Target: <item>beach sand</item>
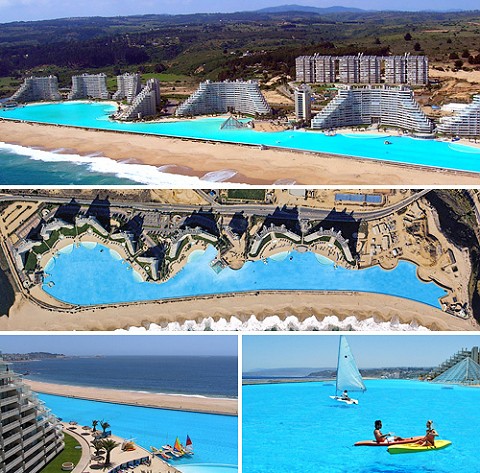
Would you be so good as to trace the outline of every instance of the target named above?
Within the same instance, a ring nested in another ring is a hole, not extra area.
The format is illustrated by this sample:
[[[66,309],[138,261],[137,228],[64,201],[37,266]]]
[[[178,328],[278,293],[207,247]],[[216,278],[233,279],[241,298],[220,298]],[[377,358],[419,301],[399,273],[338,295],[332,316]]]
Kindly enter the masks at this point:
[[[169,172],[180,173],[193,175],[201,177],[210,172],[225,170],[235,170],[238,174],[229,181],[261,185],[286,182],[309,185],[442,185],[449,185],[453,182],[458,185],[478,184],[480,180],[478,175],[460,172],[428,169],[416,166],[410,167],[399,164],[377,162],[356,158],[276,150],[260,150],[259,148],[219,143],[206,143],[180,139],[80,129],[48,125],[0,121],[0,140],[15,144],[52,150],[63,148],[84,155],[101,152],[104,156],[120,161],[127,161],[158,166],[172,165]]]
[[[86,308],[77,312],[64,312],[60,310],[43,309],[18,293],[9,317],[0,317],[0,330],[11,331],[25,330],[38,331],[84,331],[88,330],[105,331],[135,327],[149,328],[151,323],[163,326],[170,322],[183,323],[190,320],[201,321],[209,317],[218,320],[222,318],[228,321],[234,316],[243,321],[248,321],[253,314],[259,320],[275,315],[280,317],[295,316],[301,321],[315,315],[320,321],[329,316],[335,316],[342,321],[351,316],[361,320],[373,318],[378,322],[387,322],[395,320],[401,323],[415,323],[433,330],[459,330],[463,331],[478,330],[478,324],[472,319],[464,320],[445,313],[438,309],[412,300],[372,293],[294,291],[296,292],[261,292],[219,295],[160,302],[148,302],[133,304],[118,304],[96,308]]]
[[[42,393],[74,398],[100,401],[112,403],[186,411],[216,414],[231,415],[238,415],[238,399],[196,397],[171,394],[151,393],[101,388],[78,386],[64,385],[34,381],[28,379],[24,379],[25,383],[30,386],[33,391]]]

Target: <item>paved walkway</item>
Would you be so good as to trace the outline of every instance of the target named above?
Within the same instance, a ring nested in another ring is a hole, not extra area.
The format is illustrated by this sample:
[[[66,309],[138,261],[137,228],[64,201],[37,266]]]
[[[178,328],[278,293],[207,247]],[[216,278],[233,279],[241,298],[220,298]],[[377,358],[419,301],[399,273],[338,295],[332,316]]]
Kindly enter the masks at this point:
[[[79,425],[72,425],[68,423],[62,423],[65,432],[73,437],[79,442],[82,447],[82,455],[78,463],[74,468],[73,473],[90,473],[107,472],[122,464],[142,458],[149,457],[151,461],[150,465],[140,465],[134,468],[129,468],[130,472],[147,473],[181,473],[179,470],[157,457],[153,456],[151,452],[135,444],[134,450],[126,451],[122,450],[121,447],[125,439],[112,435],[108,437],[120,445],[111,452],[111,463],[107,469],[103,465],[103,460],[98,461],[94,460],[94,450],[90,443],[94,440],[91,427],[86,428]]]

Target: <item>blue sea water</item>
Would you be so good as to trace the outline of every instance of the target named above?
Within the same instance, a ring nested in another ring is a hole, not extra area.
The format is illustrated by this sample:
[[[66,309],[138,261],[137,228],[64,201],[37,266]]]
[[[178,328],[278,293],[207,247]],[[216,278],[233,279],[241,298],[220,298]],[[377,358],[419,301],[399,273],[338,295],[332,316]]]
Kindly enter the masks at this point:
[[[0,144],[0,185],[47,185],[51,184],[62,185],[133,185],[137,183],[133,180],[121,178],[112,173],[95,172],[90,163],[75,162],[76,158],[80,159],[80,156],[72,156],[72,160],[68,161],[63,155],[14,146]]]
[[[396,136],[389,136],[390,146],[384,144],[386,136],[364,134],[327,136],[318,132],[293,131],[273,132],[259,132],[249,129],[220,129],[223,118],[213,118],[157,123],[123,123],[112,121],[108,117],[116,108],[110,104],[102,103],[69,102],[52,104],[34,104],[7,111],[0,111],[0,117],[35,122],[85,127],[107,130],[126,131],[138,133],[239,143],[354,156],[363,158],[469,171],[480,172],[480,149],[453,143]]]
[[[142,184],[166,187],[191,187],[205,185],[206,181],[196,177],[179,175],[168,172],[169,166],[156,166],[137,164],[130,160],[122,162],[98,155],[84,156],[73,154],[63,149],[54,152],[13,145],[0,142],[0,184],[7,185],[27,185],[31,186],[40,185],[135,185]],[[210,181],[221,180],[230,176],[224,172],[210,173],[206,176]]]
[[[416,265],[402,260],[395,269],[387,271],[377,266],[362,270],[350,270],[335,266],[324,257],[320,264],[314,253],[291,252],[290,257],[282,260],[268,259],[268,265],[262,261],[248,262],[239,270],[225,269],[218,274],[210,268],[210,263],[215,257],[218,251],[210,245],[205,252],[195,254],[179,273],[164,283],[142,282],[140,276],[119,258],[118,252],[113,254],[105,247],[99,244],[92,247],[72,245],[51,259],[46,265],[43,290],[59,300],[80,305],[88,305],[129,301],[153,300],[207,294],[214,294],[258,290],[350,290],[388,294],[416,300],[440,308],[439,299],[447,293],[435,284],[421,282],[416,275]]]
[[[456,386],[452,389],[443,389],[442,385],[432,384],[416,381],[392,380],[366,380],[367,392],[358,396],[359,406],[345,406],[328,398],[334,393],[334,384],[327,382],[299,383],[243,386],[243,414],[242,431],[243,471],[251,473],[288,473],[292,472],[313,473],[323,472],[334,473],[470,473],[478,470],[478,425],[480,421],[480,389]],[[444,450],[402,455],[390,455],[384,447],[353,447],[354,442],[373,438],[374,422],[377,418],[382,420],[385,432],[392,432],[396,435],[406,437],[425,434],[425,421],[432,419],[441,439],[450,440],[453,444]]]
[[[132,356],[123,356],[88,358],[47,359],[38,361],[15,363],[15,371],[28,374],[29,379],[59,384],[74,385],[148,392],[235,398],[238,390],[237,373],[237,357],[208,356],[202,357],[180,356],[134,356],[135,346],[132,338]],[[237,342],[236,337],[232,337],[233,345]],[[102,337],[97,337],[99,345]],[[124,349],[128,352],[128,346]]]
[[[175,465],[190,464],[219,464],[236,465],[238,460],[238,417],[185,412],[123,405],[69,398],[44,394],[38,396],[54,414],[66,421],[75,421],[82,425],[91,425],[93,419],[99,419],[107,421],[111,426],[112,433],[126,439],[132,439],[147,450],[152,446],[158,448],[166,443],[173,444],[177,435],[184,444],[187,433],[192,440],[195,453],[194,457],[177,459],[171,463]]]

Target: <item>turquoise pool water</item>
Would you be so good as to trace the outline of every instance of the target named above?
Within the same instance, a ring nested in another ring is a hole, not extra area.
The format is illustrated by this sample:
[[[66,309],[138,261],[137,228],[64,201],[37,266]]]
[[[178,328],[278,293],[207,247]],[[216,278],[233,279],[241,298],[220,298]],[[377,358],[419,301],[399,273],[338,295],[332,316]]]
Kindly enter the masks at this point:
[[[243,470],[252,473],[289,473],[293,472],[312,473],[324,472],[333,473],[452,473],[469,473],[478,470],[478,424],[480,420],[480,389],[454,386],[454,389],[445,389],[441,386],[417,381],[389,380],[366,381],[367,391],[358,397],[359,406],[344,406],[328,398],[334,391],[334,384],[322,382],[248,386],[243,386]],[[453,441],[451,446],[445,450],[407,455],[391,455],[382,447],[353,447],[355,441],[372,439],[375,419],[382,419],[385,432],[391,432],[404,437],[424,434],[426,420],[432,419],[441,439]]]
[[[114,106],[104,103],[66,102],[53,104],[34,104],[7,111],[0,111],[0,117],[27,121],[140,133],[239,143],[354,156],[364,158],[469,171],[480,172],[480,149],[453,143],[396,136],[389,136],[390,146],[384,146],[385,136],[364,134],[327,136],[320,132],[293,131],[273,132],[257,132],[250,129],[230,130],[221,130],[220,126],[224,119],[220,118],[208,118],[157,123],[123,123],[112,121],[107,117],[116,110]]]
[[[186,412],[123,405],[76,399],[44,394],[39,394],[39,398],[45,402],[55,415],[68,422],[72,419],[82,425],[91,425],[92,419],[102,419],[108,422],[111,426],[112,433],[123,438],[134,439],[136,443],[147,449],[151,446],[160,447],[167,442],[173,445],[177,434],[183,444],[188,433],[193,442],[195,454],[193,457],[172,461],[172,465],[205,464],[216,464],[237,465],[238,438],[238,426],[237,417]]]
[[[314,253],[304,253],[292,252],[289,257],[279,261],[268,259],[268,265],[262,261],[248,262],[239,270],[225,269],[218,274],[210,268],[210,263],[215,257],[218,251],[210,245],[205,252],[196,253],[179,273],[164,283],[141,282],[137,273],[114,252],[99,244],[94,247],[69,246],[46,264],[43,290],[59,300],[75,304],[84,305],[146,300],[257,290],[351,290],[382,293],[416,300],[439,308],[439,298],[445,295],[445,291],[434,283],[424,283],[417,278],[415,265],[406,261],[400,262],[394,270],[387,271],[377,267],[357,271],[336,267],[324,257],[319,263]]]

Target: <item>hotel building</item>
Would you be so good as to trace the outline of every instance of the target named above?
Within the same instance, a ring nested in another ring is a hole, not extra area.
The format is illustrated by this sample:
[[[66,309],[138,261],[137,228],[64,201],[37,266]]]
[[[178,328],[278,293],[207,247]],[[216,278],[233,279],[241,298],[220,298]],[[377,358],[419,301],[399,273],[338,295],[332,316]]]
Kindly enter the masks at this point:
[[[133,120],[156,115],[159,111],[159,107],[161,102],[159,81],[156,79],[149,79],[146,84],[146,85],[141,91],[133,100],[131,105],[125,110],[115,115],[115,118],[121,120]]]
[[[214,82],[208,81],[202,82],[197,90],[184,102],[177,108],[176,115],[178,116],[201,115],[230,112],[251,115],[263,115],[270,114],[271,110],[260,90],[258,82],[250,80],[248,81],[234,81]]]
[[[294,94],[296,119],[299,121],[311,121],[311,88],[307,85],[303,84],[296,88]]]
[[[89,98],[94,99],[109,99],[109,95],[106,82],[107,76],[103,73],[95,75],[87,74],[83,74],[79,76],[72,76],[72,89],[67,98],[71,100],[80,99],[85,99]]]
[[[49,411],[30,389],[25,385],[19,376],[10,370],[8,364],[3,361],[0,354],[0,473],[35,473],[41,471],[64,447],[64,438],[61,425],[56,417],[52,415]]]
[[[117,92],[111,97],[115,100],[122,100],[126,99],[127,103],[131,104],[136,96],[140,93],[142,89],[141,82],[141,74],[135,74],[125,73],[125,74],[117,76]]]
[[[425,115],[416,101],[410,88],[403,86],[394,87],[388,86],[376,86],[367,85],[363,86],[346,86],[340,89],[336,97],[319,113],[313,119],[311,123],[312,128],[325,129],[353,126],[377,124],[380,126],[395,127],[418,133],[431,133],[433,129],[433,122]]]
[[[11,98],[11,100],[22,103],[26,102],[43,101],[55,101],[62,100],[58,90],[58,78],[52,75],[47,77],[33,77],[25,78],[24,82]]]
[[[383,82],[390,84],[424,85],[428,83],[428,58],[424,56],[413,56],[408,53],[403,55],[391,56],[375,56],[362,54],[342,56],[324,56],[317,54],[310,56],[303,56],[296,58],[296,78],[297,82],[314,83],[334,83],[355,84],[359,83],[376,84]],[[382,68],[385,72],[382,78]]]
[[[457,112],[452,116],[442,118],[437,128],[438,131],[442,133],[461,136],[480,136],[480,95],[475,95],[471,104],[470,104],[461,110]]]

